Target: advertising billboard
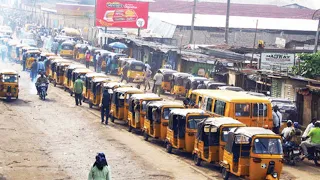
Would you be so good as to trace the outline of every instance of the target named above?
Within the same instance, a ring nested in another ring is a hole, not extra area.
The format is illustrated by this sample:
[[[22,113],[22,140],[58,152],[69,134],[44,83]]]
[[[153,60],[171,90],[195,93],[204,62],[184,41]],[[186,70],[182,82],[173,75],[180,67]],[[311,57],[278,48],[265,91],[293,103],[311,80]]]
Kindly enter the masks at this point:
[[[96,26],[118,27],[123,28],[147,28],[148,20],[148,13],[149,3],[147,2],[128,1],[110,0],[97,0],[96,13]]]
[[[295,62],[295,54],[291,53],[262,53],[261,56],[261,69],[270,69],[268,70],[277,69],[285,69],[294,66]]]

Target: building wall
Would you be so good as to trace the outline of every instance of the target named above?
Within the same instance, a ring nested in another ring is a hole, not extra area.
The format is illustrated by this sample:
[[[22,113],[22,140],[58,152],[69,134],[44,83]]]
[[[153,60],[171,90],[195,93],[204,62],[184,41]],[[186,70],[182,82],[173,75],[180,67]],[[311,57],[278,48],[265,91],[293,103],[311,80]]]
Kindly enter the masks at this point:
[[[229,85],[235,85],[236,83],[236,72],[232,71],[229,71],[229,75],[228,82]]]
[[[274,31],[257,31],[257,38],[256,45],[257,45],[258,40],[262,40],[266,43],[266,47],[274,45],[277,37],[284,38],[288,42],[292,40],[304,41],[310,39],[315,39],[315,33],[292,32]],[[219,28],[197,28],[194,32],[194,37],[195,44],[224,44],[224,28],[217,29]],[[229,44],[232,45],[251,47],[253,46],[255,30],[249,30],[231,29],[229,35]],[[189,44],[190,32],[190,28],[182,27],[177,27],[173,37],[173,39],[176,39],[178,46],[184,45]]]
[[[285,79],[285,80],[282,86],[282,93],[281,97],[287,99],[288,99],[295,102],[296,101],[297,89],[300,88],[306,87],[306,86],[308,83],[304,81],[300,81],[292,79]]]

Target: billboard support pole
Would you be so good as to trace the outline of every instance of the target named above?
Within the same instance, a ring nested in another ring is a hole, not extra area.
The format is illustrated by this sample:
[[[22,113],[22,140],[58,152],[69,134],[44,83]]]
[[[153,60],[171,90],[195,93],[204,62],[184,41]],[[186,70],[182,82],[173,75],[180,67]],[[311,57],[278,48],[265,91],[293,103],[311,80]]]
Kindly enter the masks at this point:
[[[140,37],[141,28],[139,26],[138,31],[138,37]]]
[[[94,17],[94,26],[96,26],[96,18],[97,4],[97,0],[93,1],[95,2],[94,6],[95,4]]]
[[[192,44],[193,43],[194,29],[195,18],[196,8],[197,0],[194,0],[194,3],[192,12],[192,16],[191,29],[190,35],[189,44]]]

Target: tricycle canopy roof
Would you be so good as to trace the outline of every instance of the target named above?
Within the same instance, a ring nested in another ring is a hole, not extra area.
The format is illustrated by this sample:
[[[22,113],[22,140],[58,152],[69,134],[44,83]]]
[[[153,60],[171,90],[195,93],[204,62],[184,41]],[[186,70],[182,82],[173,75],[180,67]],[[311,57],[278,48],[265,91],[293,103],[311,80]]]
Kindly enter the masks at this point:
[[[191,82],[198,81],[210,81],[206,78],[204,77],[200,77],[190,76],[192,77],[188,77],[188,78]]]
[[[142,61],[134,60],[128,60],[127,62],[130,66],[132,64],[145,65]]]
[[[231,130],[234,134],[240,134],[244,135],[248,137],[252,137],[256,135],[276,135],[275,133],[268,129],[267,129],[260,127],[238,127],[240,128],[235,128]]]
[[[161,98],[157,95],[153,93],[147,93],[145,94],[135,94],[130,97],[133,99],[140,99],[138,100],[143,99],[163,99]]]
[[[104,77],[99,77],[94,79],[91,81],[95,83],[102,82],[107,82],[111,80],[110,78]]]
[[[159,72],[160,70],[162,74],[170,74],[177,73],[177,71],[176,70],[168,69],[159,69]]]
[[[196,113],[203,114],[207,114],[204,110],[200,109],[173,109],[170,114],[180,115],[183,116],[188,116],[186,115]]]
[[[68,62],[72,62],[71,61],[66,59],[60,58],[59,59],[55,59],[51,62],[54,63]]]
[[[17,71],[16,71],[12,69],[2,69],[4,70],[0,70],[0,74],[18,74]]]
[[[85,76],[87,77],[107,77],[105,74],[101,73],[90,73]]]
[[[226,83],[219,82],[211,81],[205,81],[205,84],[208,86],[213,85],[222,86],[226,86]]]
[[[62,45],[66,45],[75,46],[75,42],[71,41],[66,41],[61,44]]]
[[[76,44],[75,47],[84,49],[88,47],[88,44]]]
[[[93,72],[89,69],[85,68],[80,68],[82,69],[76,69],[72,72],[75,73],[88,73]]]
[[[183,106],[182,102],[170,101],[152,101],[148,103],[148,106],[157,107],[169,106],[176,107],[181,107],[179,106],[183,107]]]
[[[79,64],[72,64],[67,68],[70,69],[82,68],[86,68],[85,69],[87,68],[83,65]]]
[[[59,62],[58,61],[57,66],[68,66],[73,63],[71,62]]]
[[[241,124],[245,125],[239,121],[229,117],[210,117],[208,118],[207,118],[201,121],[200,123],[206,125],[212,125],[218,127],[218,128],[223,125],[230,124]]]
[[[118,82],[107,82],[109,83],[104,83],[104,85],[103,86],[110,89],[111,87],[111,89],[115,87],[133,87],[129,85],[124,83]]]
[[[177,72],[172,74],[174,75],[172,76],[185,78],[191,77],[193,76],[193,75],[186,73]]]
[[[122,88],[118,88],[114,91],[116,92],[125,93],[127,92],[132,93],[130,92],[135,93],[143,93],[143,91],[139,89],[132,87],[120,87]]]

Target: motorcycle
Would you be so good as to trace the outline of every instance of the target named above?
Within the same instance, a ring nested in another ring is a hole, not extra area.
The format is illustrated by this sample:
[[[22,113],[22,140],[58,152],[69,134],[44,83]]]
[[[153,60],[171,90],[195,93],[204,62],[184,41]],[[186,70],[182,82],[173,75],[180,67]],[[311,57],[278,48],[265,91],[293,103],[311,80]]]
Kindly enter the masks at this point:
[[[40,88],[39,91],[40,89],[39,93],[39,97],[43,100],[45,100],[45,99],[47,95],[47,90],[48,84],[46,83],[42,83],[39,88]]]
[[[309,156],[308,157],[302,157],[301,160],[302,161],[306,158],[309,160],[313,160],[315,164],[315,165],[319,166],[320,164],[320,146],[316,146],[318,147],[312,147],[307,149],[308,151]],[[305,137],[301,138],[301,141],[306,141],[307,139],[308,138]]]
[[[308,148],[308,152],[309,156],[308,157],[307,156],[308,160],[313,160],[316,166],[319,166],[320,164],[320,147],[311,147],[313,148]],[[303,160],[304,160],[304,158],[300,159]]]
[[[299,145],[293,142],[289,141],[284,143],[283,144],[284,161],[284,162],[288,164],[293,166],[297,163],[301,161],[300,155],[301,157],[301,151],[302,151]]]

